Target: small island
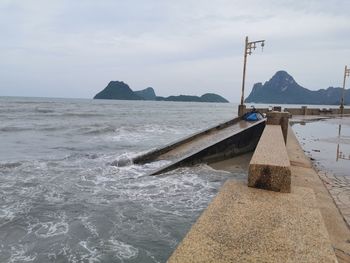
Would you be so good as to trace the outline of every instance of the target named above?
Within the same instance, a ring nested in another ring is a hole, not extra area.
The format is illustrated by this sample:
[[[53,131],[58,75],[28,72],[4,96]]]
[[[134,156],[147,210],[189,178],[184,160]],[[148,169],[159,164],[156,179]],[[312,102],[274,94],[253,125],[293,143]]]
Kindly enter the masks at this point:
[[[212,93],[206,93],[201,96],[182,95],[165,97],[157,96],[153,88],[149,87],[145,89],[137,91],[133,91],[127,84],[121,81],[111,81],[103,90],[95,95],[93,99],[99,99],[122,100],[136,100],[159,101],[170,101],[193,102],[199,102],[222,103],[227,103],[230,102],[218,94]]]

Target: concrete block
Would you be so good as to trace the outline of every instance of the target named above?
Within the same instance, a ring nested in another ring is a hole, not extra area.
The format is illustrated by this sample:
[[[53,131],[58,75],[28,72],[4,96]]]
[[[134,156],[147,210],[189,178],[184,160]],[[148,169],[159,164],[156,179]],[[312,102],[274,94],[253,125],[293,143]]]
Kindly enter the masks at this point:
[[[240,104],[238,107],[238,115],[239,117],[243,116],[246,112],[246,105],[242,104],[244,105]]]
[[[275,106],[272,108],[272,112],[273,111],[281,112],[282,111],[282,107],[280,106]]]
[[[258,188],[287,193],[291,191],[291,173],[290,164],[281,128],[279,125],[266,125],[249,165],[248,180],[248,186]]]
[[[302,113],[303,115],[307,115],[307,106],[302,106],[301,109],[302,109]]]
[[[290,114],[287,112],[282,112],[272,111],[267,113],[267,120],[266,124],[273,125],[280,125],[282,129],[284,140],[286,144],[287,141],[288,130],[289,124],[289,118]]]

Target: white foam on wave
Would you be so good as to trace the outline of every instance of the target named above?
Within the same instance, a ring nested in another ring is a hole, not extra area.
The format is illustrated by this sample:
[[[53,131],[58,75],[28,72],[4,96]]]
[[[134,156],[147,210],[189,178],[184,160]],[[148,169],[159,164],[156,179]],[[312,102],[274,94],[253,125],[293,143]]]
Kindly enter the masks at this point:
[[[37,236],[45,238],[54,236],[58,235],[67,234],[68,232],[69,227],[67,223],[63,222],[59,222],[55,223],[53,222],[50,222],[46,223],[41,223],[41,226],[35,233]]]
[[[94,225],[88,220],[89,218],[85,216],[80,216],[82,217],[78,217],[78,218],[82,223],[85,228],[89,230],[90,233],[97,237],[99,236],[96,226]]]
[[[30,204],[29,206],[28,201],[21,200],[19,201],[14,201],[11,203],[6,205],[2,205],[0,208],[0,217],[1,221],[11,221],[16,218],[19,214],[23,214],[27,213],[30,209]]]
[[[132,162],[133,158],[137,156],[137,154],[135,153],[126,152],[116,157],[114,161],[110,164],[113,166],[121,167],[130,165],[134,162]]]
[[[122,142],[137,143],[143,141],[147,138],[147,140],[154,140],[154,138],[159,138],[160,135],[170,134],[174,136],[174,139],[184,135],[189,134],[194,131],[191,129],[184,129],[183,127],[179,128],[179,126],[174,126],[155,124],[147,124],[145,125],[141,125],[137,127],[131,127],[125,126],[117,128],[112,136],[109,136],[109,139],[115,142]]]
[[[130,259],[136,257],[138,254],[138,249],[129,244],[126,243],[121,241],[114,238],[111,238],[104,244],[107,251],[112,251],[118,258],[122,260],[125,259]]]
[[[10,251],[11,249],[11,255],[8,262],[10,263],[27,262],[32,262],[36,259],[37,255],[37,253],[35,253],[31,255],[26,255],[28,252],[28,247],[25,245],[17,244],[19,245],[11,246]]]
[[[197,211],[201,210],[206,206],[208,201],[215,195],[218,188],[225,180],[227,174],[212,169],[205,165],[201,165],[194,167],[188,167],[182,168],[169,172],[157,177],[156,180],[148,180],[146,179],[139,183],[139,191],[133,195],[141,197],[145,200],[148,200],[152,206],[159,210],[163,210],[167,213],[173,213],[180,216],[183,212],[178,212],[184,210],[185,212],[189,210]],[[176,206],[180,208],[169,210],[160,207],[166,207],[167,206]],[[157,202],[154,200],[160,200]]]
[[[9,210],[11,209],[5,208],[1,208],[0,211],[0,217],[1,221],[10,221],[14,219],[15,218],[15,214],[14,211]]]
[[[115,142],[131,142],[136,143],[142,141],[140,140],[144,140],[145,136],[142,131],[136,130],[136,128],[134,129],[129,128],[131,127],[121,127],[116,129],[114,134],[106,138],[109,139]]]
[[[47,222],[39,222],[31,226],[30,227],[28,232],[30,233],[34,228],[35,230],[35,235],[42,238],[46,238],[54,236],[67,234],[69,230],[69,226],[67,222],[66,221],[66,217],[65,213],[61,213],[59,214],[57,213],[52,217],[60,219],[56,222],[51,221]]]
[[[86,241],[80,241],[79,244],[81,246],[89,252],[90,256],[96,256],[98,254],[98,250],[94,247],[89,247],[88,242]],[[96,260],[98,260],[97,258]]]
[[[67,247],[63,249],[62,254],[66,256],[69,260],[69,262],[87,262],[91,263],[102,262],[103,256],[108,255],[112,256],[113,258],[118,259],[122,262],[125,260],[131,259],[137,257],[139,250],[131,245],[116,239],[113,237],[107,240],[99,240],[99,242],[91,242],[89,238],[86,240],[82,240],[78,242],[79,246],[83,249],[78,253],[74,253],[71,249]],[[56,257],[56,255],[53,256]]]

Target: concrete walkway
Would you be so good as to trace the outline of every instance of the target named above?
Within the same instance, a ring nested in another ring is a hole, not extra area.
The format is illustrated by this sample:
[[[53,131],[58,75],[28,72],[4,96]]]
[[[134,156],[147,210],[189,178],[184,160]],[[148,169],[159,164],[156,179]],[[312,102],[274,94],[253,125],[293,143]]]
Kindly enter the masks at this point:
[[[295,187],[292,194],[284,194],[252,188],[248,188],[245,184],[229,180],[223,187],[218,195],[192,228],[186,237],[180,244],[168,262],[172,263],[193,262],[267,262],[271,263],[294,262],[322,263],[337,262],[329,240],[328,234],[317,206],[313,191],[309,188]]]
[[[287,151],[290,159],[292,171],[292,186],[300,186],[312,188],[316,195],[316,200],[324,221],[327,230],[329,234],[331,243],[336,253],[339,262],[343,263],[350,262],[350,230],[332,197],[325,186],[325,185],[313,167],[312,163],[309,158],[305,156],[304,152],[299,143],[293,131],[289,133],[287,144]]]
[[[291,162],[292,180],[292,194],[277,193],[247,187],[245,183],[228,180],[217,196],[201,216],[167,262],[321,262],[350,262],[350,232],[332,198],[301,148],[292,130],[288,131],[287,151]]]
[[[349,228],[350,226],[350,178],[348,175],[347,177],[343,176],[336,176],[333,174],[328,172],[322,171],[318,171],[318,175],[323,181],[328,190],[329,191],[348,226]]]

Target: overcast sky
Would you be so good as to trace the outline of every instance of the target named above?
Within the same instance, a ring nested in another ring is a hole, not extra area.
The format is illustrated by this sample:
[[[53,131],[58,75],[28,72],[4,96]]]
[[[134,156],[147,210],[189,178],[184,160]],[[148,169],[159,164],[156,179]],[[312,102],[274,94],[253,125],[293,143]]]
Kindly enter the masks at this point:
[[[0,0],[0,96],[29,96],[90,98],[106,86],[111,79],[125,81],[134,91],[152,86],[160,96],[183,94],[198,95],[208,92],[215,92],[234,102],[239,102],[242,73],[244,39],[247,34],[251,40],[266,39],[264,51],[259,48],[248,58],[246,90],[247,96],[255,82],[263,82],[271,78],[277,70],[287,70],[300,85],[313,90],[342,85],[344,66],[350,64],[350,0],[344,0],[247,0],[243,1],[227,0],[100,0]]]

